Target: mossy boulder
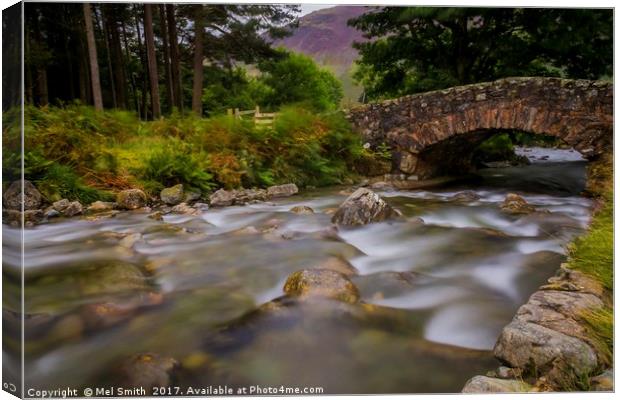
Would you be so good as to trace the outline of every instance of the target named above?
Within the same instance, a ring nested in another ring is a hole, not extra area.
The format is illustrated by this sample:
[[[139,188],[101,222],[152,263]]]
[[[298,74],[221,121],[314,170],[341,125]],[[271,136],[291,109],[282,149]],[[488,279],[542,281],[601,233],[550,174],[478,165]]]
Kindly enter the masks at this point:
[[[185,194],[183,184],[179,184],[172,187],[166,188],[161,191],[160,196],[161,200],[165,203],[169,205],[176,205],[183,202]]]
[[[120,209],[132,210],[144,207],[147,203],[147,196],[142,190],[138,189],[130,189],[121,191],[117,195],[116,201]]]
[[[324,269],[308,269],[298,271],[289,276],[284,286],[284,292],[289,296],[305,299],[314,298],[327,298],[342,301],[348,303],[357,303],[360,297],[357,287],[343,274],[332,270]]]

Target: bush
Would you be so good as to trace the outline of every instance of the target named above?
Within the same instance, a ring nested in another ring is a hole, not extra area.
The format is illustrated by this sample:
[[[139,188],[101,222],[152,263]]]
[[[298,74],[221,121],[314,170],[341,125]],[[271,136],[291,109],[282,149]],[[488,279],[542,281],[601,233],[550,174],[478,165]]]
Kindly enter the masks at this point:
[[[233,188],[271,185],[292,182],[302,187],[308,185],[319,186],[342,183],[351,173],[355,161],[366,155],[358,135],[352,132],[347,121],[338,113],[320,115],[298,107],[286,107],[278,114],[273,127],[257,126],[251,121],[233,119],[224,115],[206,119],[177,114],[152,122],[143,122],[127,113],[106,111],[97,113],[82,105],[69,105],[62,108],[51,107],[44,109],[28,108],[26,131],[25,176],[39,186],[50,201],[63,197],[88,202],[109,197],[108,191],[115,191],[132,187],[139,187],[156,196],[162,188],[180,183],[207,192],[217,187]],[[5,180],[20,179],[20,152],[10,151],[3,160]],[[6,127],[3,144],[19,146],[19,130]],[[47,145],[48,140],[58,142]]]
[[[77,200],[82,203],[87,204],[99,200],[112,200],[113,196],[110,193],[96,189],[84,183],[83,179],[79,176],[68,166],[52,163],[41,177],[34,180],[36,186],[44,197],[50,202],[53,202],[65,198],[72,200]]]
[[[261,63],[259,67],[263,74],[259,80],[272,89],[265,100],[265,104],[273,108],[286,104],[297,104],[316,111],[322,111],[333,110],[337,108],[343,96],[342,84],[330,71],[320,68],[310,57],[297,53],[290,53],[283,51],[281,57]]]

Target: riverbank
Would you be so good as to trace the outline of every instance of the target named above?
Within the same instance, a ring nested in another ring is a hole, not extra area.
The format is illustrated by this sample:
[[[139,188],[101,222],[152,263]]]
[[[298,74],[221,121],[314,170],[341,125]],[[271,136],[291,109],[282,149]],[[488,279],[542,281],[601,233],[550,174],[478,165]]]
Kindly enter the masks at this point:
[[[569,257],[567,261],[547,284],[540,287],[518,311],[511,323],[504,328],[494,348],[494,354],[504,365],[484,376],[476,376],[469,380],[463,389],[464,393],[487,392],[571,391],[591,390],[613,391],[613,160],[610,154],[588,165],[587,193],[595,199],[595,208],[588,232],[574,240],[569,246]]]
[[[265,187],[292,182],[301,187],[335,185],[350,182],[358,173],[356,166],[380,163],[383,156],[363,147],[360,137],[351,131],[349,125],[339,113],[319,114],[296,107],[283,108],[272,126],[257,126],[253,122],[220,115],[206,119],[189,116],[174,115],[154,121],[140,121],[134,114],[123,111],[96,112],[89,106],[67,105],[63,107],[25,107],[24,112],[24,177],[36,185],[45,200],[51,203],[65,198],[85,204],[95,201],[112,201],[116,192],[129,188],[143,190],[149,197],[158,197],[161,189],[179,184],[203,194],[219,189]],[[21,126],[9,125],[3,129],[3,180],[6,185],[21,178]],[[8,121],[21,121],[8,115]],[[20,111],[10,110],[7,114]]]

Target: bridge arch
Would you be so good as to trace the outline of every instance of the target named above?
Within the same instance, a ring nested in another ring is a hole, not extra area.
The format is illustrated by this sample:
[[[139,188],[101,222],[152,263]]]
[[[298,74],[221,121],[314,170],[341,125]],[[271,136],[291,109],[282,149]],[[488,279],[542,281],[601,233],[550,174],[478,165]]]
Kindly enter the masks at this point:
[[[356,131],[373,146],[383,143],[389,145],[393,153],[393,170],[423,179],[442,174],[457,172],[471,167],[471,155],[478,144],[497,131],[515,130],[558,137],[591,160],[612,151],[613,129],[613,85],[609,82],[532,77],[500,79],[496,81],[469,85],[413,95],[360,106],[347,111],[346,116]]]

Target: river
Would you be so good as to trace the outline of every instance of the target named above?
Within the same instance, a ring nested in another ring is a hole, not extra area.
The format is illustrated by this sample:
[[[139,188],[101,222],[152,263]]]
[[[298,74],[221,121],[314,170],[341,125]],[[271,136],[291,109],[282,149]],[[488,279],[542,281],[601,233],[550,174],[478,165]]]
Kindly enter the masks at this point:
[[[586,228],[590,213],[590,201],[579,194],[585,187],[585,163],[574,150],[518,149],[533,161],[529,166],[481,170],[477,181],[424,190],[379,192],[386,200],[405,215],[401,220],[330,232],[330,214],[352,191],[345,187],[319,189],[274,202],[207,210],[196,216],[167,214],[162,222],[147,218],[147,213],[123,212],[112,218],[94,220],[78,219],[59,220],[25,231],[26,387],[44,388],[102,386],[111,382],[121,360],[141,352],[153,352],[180,361],[176,383],[183,388],[192,385],[322,387],[325,393],[416,393],[459,392],[467,379],[498,367],[491,350],[503,326],[509,322],[520,305],[563,263],[567,243]],[[289,302],[285,308],[253,312],[257,307],[281,296],[283,283],[292,272],[335,258],[347,260],[360,272],[351,278],[361,292],[362,304]],[[498,207],[508,192],[518,193],[543,212],[519,216],[503,213]],[[19,290],[19,253],[7,252],[4,257],[5,288]],[[17,244],[18,230],[3,225],[4,245]],[[466,202],[452,198],[462,190],[474,190],[480,199]],[[302,216],[288,211],[297,204],[312,207],[316,213]],[[11,324],[11,302],[5,301],[5,326]]]

